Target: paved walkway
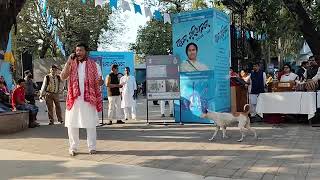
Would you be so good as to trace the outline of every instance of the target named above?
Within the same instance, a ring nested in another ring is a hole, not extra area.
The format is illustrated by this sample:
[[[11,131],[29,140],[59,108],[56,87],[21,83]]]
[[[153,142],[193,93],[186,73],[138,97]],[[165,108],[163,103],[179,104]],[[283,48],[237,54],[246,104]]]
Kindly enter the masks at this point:
[[[85,131],[80,131],[81,143],[80,154],[70,161],[78,161],[107,164],[121,164],[120,169],[131,165],[149,168],[168,170],[168,175],[181,173],[171,172],[176,171],[191,173],[195,178],[214,177],[266,180],[273,179],[294,179],[299,180],[308,179],[320,179],[320,129],[302,125],[289,125],[275,126],[255,123],[251,126],[256,128],[260,138],[256,140],[249,134],[243,143],[236,142],[240,135],[237,128],[228,128],[229,139],[222,140],[219,133],[217,140],[213,142],[208,141],[214,129],[209,125],[176,125],[168,126],[146,125],[144,120],[139,121],[130,121],[123,125],[112,125],[98,128],[98,154],[93,156],[87,154]],[[66,158],[70,159],[67,152],[68,145],[66,128],[61,125],[48,126],[44,125],[39,128],[31,129],[15,134],[0,136],[1,152],[10,152],[10,151],[32,153],[27,156],[33,158],[50,156],[51,160],[47,162],[54,168],[63,169],[56,163],[50,161],[58,161]],[[8,165],[17,163],[14,155],[6,156],[5,153],[1,153],[1,167]],[[125,170],[122,174],[119,169],[119,174],[125,179],[135,179],[145,175],[138,173],[137,177]],[[45,168],[48,164],[44,161],[43,165],[44,169],[39,168],[39,176],[55,177]],[[156,107],[150,106],[151,117],[156,119],[159,114]],[[141,103],[139,109],[140,120],[145,113],[145,105]],[[88,173],[91,172],[98,176],[104,176],[91,169]],[[81,173],[75,169],[78,178]],[[155,173],[153,179],[159,175]],[[48,121],[42,121],[45,125]],[[41,174],[42,170],[47,173]],[[146,174],[145,178],[151,177]],[[75,171],[71,170],[69,174]]]
[[[189,173],[142,167],[129,165],[109,164],[98,162],[73,159],[74,158],[66,158],[46,155],[42,155],[9,150],[0,150],[1,155],[0,159],[1,179],[53,179],[104,179],[121,180],[125,179],[146,180],[154,179],[155,180],[171,179],[180,180],[198,180],[202,179],[209,180],[227,180],[227,178],[207,177],[203,177],[198,175],[194,175]]]

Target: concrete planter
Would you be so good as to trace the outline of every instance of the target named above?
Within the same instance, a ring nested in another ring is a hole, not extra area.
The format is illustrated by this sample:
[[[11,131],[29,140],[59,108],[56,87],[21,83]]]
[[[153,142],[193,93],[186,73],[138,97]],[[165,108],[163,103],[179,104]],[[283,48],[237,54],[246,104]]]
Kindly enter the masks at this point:
[[[0,113],[0,134],[6,134],[18,132],[28,128],[29,120],[29,113],[25,111],[18,111],[14,112]]]

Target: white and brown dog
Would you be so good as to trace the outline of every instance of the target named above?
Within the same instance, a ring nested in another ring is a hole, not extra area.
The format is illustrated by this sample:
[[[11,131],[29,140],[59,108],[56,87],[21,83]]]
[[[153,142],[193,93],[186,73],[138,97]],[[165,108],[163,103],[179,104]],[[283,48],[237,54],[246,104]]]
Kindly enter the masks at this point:
[[[208,112],[208,111],[203,114],[202,113],[202,118],[205,118],[214,120],[216,124],[216,129],[213,135],[209,140],[213,140],[216,136],[221,126],[223,134],[223,138],[227,138],[226,134],[226,130],[227,126],[228,126],[234,122],[238,122],[238,126],[240,129],[241,134],[241,138],[237,142],[242,142],[245,136],[245,130],[249,130],[253,132],[255,137],[256,138],[257,138],[257,134],[255,130],[250,126],[250,119],[248,115],[250,111],[250,106],[251,105],[247,104],[244,107],[244,112],[224,113],[212,112]]]

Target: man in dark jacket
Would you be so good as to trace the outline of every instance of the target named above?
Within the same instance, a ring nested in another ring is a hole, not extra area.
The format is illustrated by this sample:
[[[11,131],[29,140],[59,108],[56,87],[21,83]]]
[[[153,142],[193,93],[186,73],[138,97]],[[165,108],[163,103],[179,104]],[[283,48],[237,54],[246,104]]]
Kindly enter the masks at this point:
[[[251,73],[250,78],[251,90],[250,94],[249,99],[250,102],[252,115],[256,115],[256,111],[255,110],[257,102],[257,99],[260,93],[264,93],[265,92],[266,82],[266,73],[264,72],[260,69],[260,65],[259,63],[255,63],[253,66],[253,70]]]
[[[26,87],[25,92],[25,98],[28,102],[30,104],[35,105],[35,95],[37,88],[36,84],[33,81],[33,77],[32,73],[28,70],[26,71],[25,72],[25,79],[24,77],[25,83],[26,84],[25,87]]]
[[[318,69],[318,65],[316,61],[314,56],[310,56],[308,61],[309,63],[309,67],[307,71],[307,79],[312,79],[317,73]]]

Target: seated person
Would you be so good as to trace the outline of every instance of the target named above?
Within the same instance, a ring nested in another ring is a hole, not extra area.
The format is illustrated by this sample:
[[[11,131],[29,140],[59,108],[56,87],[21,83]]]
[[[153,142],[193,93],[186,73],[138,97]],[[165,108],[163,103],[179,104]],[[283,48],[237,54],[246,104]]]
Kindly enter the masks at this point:
[[[301,64],[300,68],[298,69],[297,74],[299,78],[300,81],[304,81],[307,80],[307,75],[308,63],[307,61],[303,61]]]
[[[11,111],[12,106],[10,105],[9,100],[10,99],[9,96],[10,94],[6,91],[4,87],[5,87],[4,82],[0,81],[0,109],[1,107],[0,112],[7,112]]]
[[[9,93],[9,91],[7,87],[7,84],[3,76],[0,76],[0,82],[4,83],[3,84],[3,87],[0,88],[0,90],[4,91],[5,93]]]
[[[313,81],[319,81],[320,79],[320,67],[319,67],[317,72],[315,76],[313,77],[312,78]]]
[[[14,90],[12,96],[12,105],[13,109],[27,111],[29,111],[29,127],[32,128],[39,126],[39,123],[36,122],[36,118],[38,111],[38,107],[34,105],[30,104],[27,104],[25,98],[25,80],[23,79],[19,79],[17,85],[17,86]]]
[[[298,75],[296,75],[296,74],[292,72],[291,66],[289,64],[285,64],[283,68],[284,73],[282,75],[280,79],[280,82],[292,82],[294,83],[297,79]]]

